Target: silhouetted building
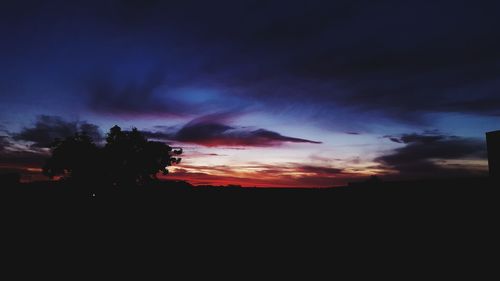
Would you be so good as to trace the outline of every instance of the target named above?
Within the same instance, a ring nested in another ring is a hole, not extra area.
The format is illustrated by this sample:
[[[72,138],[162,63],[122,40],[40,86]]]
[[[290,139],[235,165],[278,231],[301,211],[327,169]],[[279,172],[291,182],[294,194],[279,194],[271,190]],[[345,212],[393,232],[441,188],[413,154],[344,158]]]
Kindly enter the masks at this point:
[[[487,145],[488,153],[489,173],[491,177],[500,178],[500,131],[492,131],[494,132],[490,132],[486,133]]]

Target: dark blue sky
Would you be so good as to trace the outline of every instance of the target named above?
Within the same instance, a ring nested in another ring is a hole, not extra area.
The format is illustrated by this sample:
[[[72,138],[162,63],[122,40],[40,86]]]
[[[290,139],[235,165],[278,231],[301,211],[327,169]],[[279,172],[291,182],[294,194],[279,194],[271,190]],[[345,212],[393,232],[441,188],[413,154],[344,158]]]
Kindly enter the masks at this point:
[[[136,126],[156,137],[188,147],[192,157],[178,173],[184,177],[199,176],[201,182],[243,182],[257,172],[271,175],[279,166],[283,185],[327,185],[374,173],[402,177],[431,176],[437,174],[484,173],[483,132],[500,128],[500,34],[500,4],[493,2],[463,1],[121,1],[3,1],[0,5],[0,104],[2,168],[10,168],[16,162],[15,168],[36,166],[36,155],[45,153],[39,141],[88,125],[94,125],[100,135],[113,125]]]

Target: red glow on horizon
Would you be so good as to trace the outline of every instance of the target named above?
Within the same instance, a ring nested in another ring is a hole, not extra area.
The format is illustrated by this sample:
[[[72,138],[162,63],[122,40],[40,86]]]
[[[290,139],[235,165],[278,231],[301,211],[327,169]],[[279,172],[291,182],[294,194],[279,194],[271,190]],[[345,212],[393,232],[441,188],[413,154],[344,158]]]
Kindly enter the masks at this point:
[[[259,187],[282,188],[322,188],[338,186],[342,186],[355,179],[363,177],[365,175],[345,174],[340,172],[336,174],[329,170],[319,169],[315,174],[308,171],[308,167],[280,167],[264,166],[258,170],[249,171],[234,169],[235,170],[225,167],[201,167],[185,166],[181,168],[174,169],[170,174],[165,176],[161,175],[160,178],[167,180],[180,180],[188,182],[193,185],[210,185],[217,186],[238,185],[244,187]]]

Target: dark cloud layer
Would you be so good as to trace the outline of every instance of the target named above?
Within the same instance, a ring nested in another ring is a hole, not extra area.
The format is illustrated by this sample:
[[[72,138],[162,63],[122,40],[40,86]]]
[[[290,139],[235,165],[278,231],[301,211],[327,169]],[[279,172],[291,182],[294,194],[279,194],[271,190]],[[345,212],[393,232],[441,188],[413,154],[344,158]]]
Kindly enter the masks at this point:
[[[146,136],[151,138],[173,140],[181,142],[198,144],[206,146],[253,146],[258,147],[265,146],[274,146],[286,143],[305,143],[320,144],[321,142],[305,139],[286,136],[280,134],[276,132],[263,129],[256,129],[240,128],[224,124],[226,116],[214,115],[210,115],[193,120],[185,125],[176,132],[169,133],[157,132],[143,132]]]
[[[452,112],[498,116],[500,112],[500,80],[500,39],[497,34],[500,23],[498,2],[437,0],[405,1],[304,1],[111,1],[55,2],[2,3],[0,15],[2,28],[13,32],[4,32],[3,49],[7,62],[26,56],[38,58],[30,64],[47,65],[47,61],[58,61],[57,66],[71,74],[76,79],[96,70],[109,69],[116,75],[118,82],[105,77],[84,91],[90,101],[89,109],[102,113],[140,115],[183,114],[196,108],[172,103],[176,100],[167,94],[158,96],[153,93],[165,82],[171,88],[190,86],[215,89],[225,94],[262,104],[266,110],[278,110],[296,106],[308,107],[321,112],[324,120],[339,116],[338,108],[354,111],[351,122],[362,112],[388,117],[394,121],[412,123],[433,122],[426,116],[430,113],[448,113]],[[159,66],[162,75],[152,75]],[[195,109],[204,115],[204,107]],[[15,60],[12,65],[21,65]]]
[[[374,160],[385,166],[398,171],[401,178],[434,177],[461,176],[474,174],[473,170],[468,169],[467,165],[463,166],[451,165],[441,165],[437,163],[449,160],[485,159],[485,146],[484,142],[478,140],[445,135],[431,134],[418,134],[407,134],[400,136],[386,136],[393,142],[404,144],[405,146],[395,149],[392,153],[378,157]]]
[[[175,140],[183,142],[195,143],[207,146],[273,146],[288,142],[295,143],[308,143],[319,144],[320,142],[299,138],[284,136],[276,132],[263,129],[252,130],[250,131],[240,129],[222,124],[212,123],[201,123],[196,124],[188,124],[175,134]]]
[[[98,126],[84,121],[82,122],[78,122],[66,121],[60,117],[56,116],[41,115],[37,117],[37,120],[32,127],[25,127],[18,133],[13,134],[13,138],[16,140],[31,142],[33,147],[47,147],[56,139],[63,139],[66,137],[71,136],[78,132],[85,133],[91,137],[96,141],[99,141],[102,137]]]
[[[202,67],[193,83],[204,83],[229,88],[246,98],[257,99],[273,108],[277,105],[303,104],[318,108],[348,107],[356,112],[364,111],[378,114],[403,122],[432,122],[425,118],[428,113],[441,112],[456,112],[483,115],[499,115],[500,99],[496,93],[499,89],[500,40],[496,34],[500,22],[495,11],[500,7],[497,3],[479,4],[475,1],[464,1],[458,4],[453,1],[384,1],[377,3],[366,1],[285,1],[269,1],[265,3],[247,2],[243,4],[216,1],[208,5],[189,2],[172,6],[172,10],[182,12],[167,21],[182,22],[182,29],[195,40],[210,48],[230,40],[231,44],[223,53],[212,58],[202,57]],[[222,14],[216,11],[223,6],[232,12]]]
[[[315,166],[301,165],[296,167],[297,170],[301,172],[312,173],[319,175],[333,175],[340,174],[344,172],[343,169],[327,167]]]

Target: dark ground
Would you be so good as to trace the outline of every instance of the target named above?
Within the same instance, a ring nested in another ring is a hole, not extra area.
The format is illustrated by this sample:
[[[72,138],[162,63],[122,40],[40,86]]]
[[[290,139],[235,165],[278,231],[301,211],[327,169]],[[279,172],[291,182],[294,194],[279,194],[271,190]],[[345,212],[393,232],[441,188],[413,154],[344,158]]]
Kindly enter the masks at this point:
[[[62,182],[41,182],[18,184],[12,183],[2,184],[2,199],[8,203],[34,203],[49,202],[58,203],[79,202],[87,205],[130,204],[137,206],[182,209],[186,211],[237,210],[248,212],[284,211],[301,213],[372,212],[396,212],[396,210],[404,210],[417,213],[423,212],[452,210],[462,212],[470,209],[471,213],[496,207],[499,183],[488,178],[463,178],[461,179],[409,181],[405,182],[364,182],[354,183],[344,187],[303,189],[219,187],[194,187],[185,182],[177,181],[164,181],[141,187],[116,188],[89,184],[81,185]]]
[[[45,260],[50,264],[49,254],[56,254],[60,260],[71,265],[74,261],[66,257],[88,255],[86,270],[73,273],[93,277],[94,268],[110,269],[109,263],[120,261],[114,272],[124,273],[137,266],[137,260],[157,261],[156,266],[169,273],[176,269],[186,276],[200,272],[205,276],[213,273],[230,275],[233,268],[238,276],[252,276],[256,278],[269,271],[278,278],[284,274],[305,279],[322,276],[334,277],[341,271],[351,277],[371,276],[416,277],[447,277],[451,275],[474,278],[490,276],[489,271],[496,268],[494,256],[498,254],[498,189],[500,185],[486,178],[456,180],[370,183],[327,189],[261,189],[239,188],[199,188],[187,186],[183,183],[162,183],[154,186],[121,190],[109,190],[101,186],[85,187],[48,183],[2,186],[3,191],[1,195],[2,231],[4,245],[13,246],[9,260],[25,261],[31,259],[35,264]],[[167,257],[186,267],[165,268]],[[140,277],[148,271],[140,271]]]

